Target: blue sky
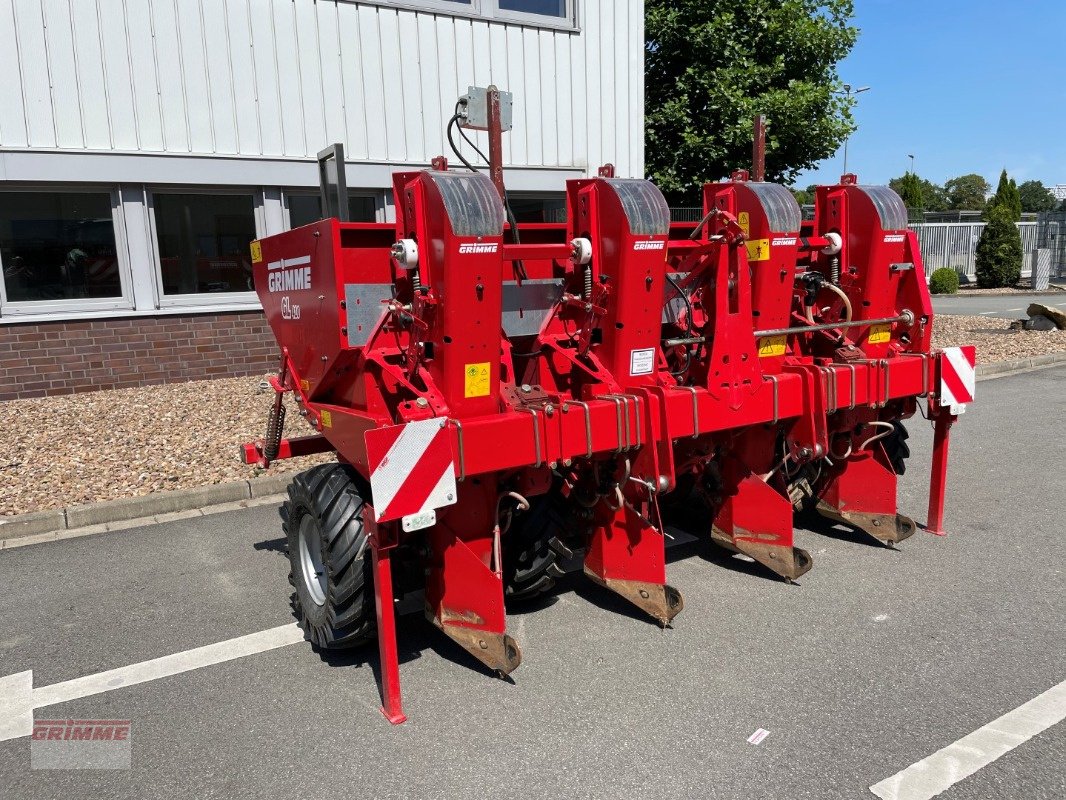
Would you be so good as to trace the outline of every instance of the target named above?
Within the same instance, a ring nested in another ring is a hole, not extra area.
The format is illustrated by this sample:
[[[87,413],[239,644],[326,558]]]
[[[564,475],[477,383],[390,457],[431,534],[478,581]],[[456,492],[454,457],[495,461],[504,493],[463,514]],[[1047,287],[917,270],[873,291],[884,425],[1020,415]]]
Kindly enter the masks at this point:
[[[841,79],[855,87],[869,85],[871,90],[858,96],[855,117],[858,127],[849,144],[848,166],[865,183],[884,183],[909,169],[908,153],[916,155],[916,173],[937,183],[971,171],[984,175],[994,186],[1003,167],[1020,182],[1036,178],[1046,185],[1066,184],[1066,0],[856,0],[856,23],[862,30],[852,53],[839,67]],[[843,166],[842,151],[795,181],[802,188],[812,183],[836,183]]]

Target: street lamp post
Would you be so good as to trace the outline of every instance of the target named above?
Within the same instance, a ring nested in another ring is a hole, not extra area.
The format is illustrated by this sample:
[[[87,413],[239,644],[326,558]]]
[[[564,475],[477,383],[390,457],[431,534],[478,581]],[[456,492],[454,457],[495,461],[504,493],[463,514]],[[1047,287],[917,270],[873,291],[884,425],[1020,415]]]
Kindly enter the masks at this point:
[[[837,94],[844,94],[850,101],[853,96],[870,90],[871,87],[865,86],[857,88],[853,88],[850,84],[844,84],[843,88],[843,92],[837,92]],[[850,138],[850,134],[845,138],[844,149],[844,174],[848,174],[848,145]]]
[[[908,158],[910,159],[910,172],[915,175],[915,154],[908,154]]]

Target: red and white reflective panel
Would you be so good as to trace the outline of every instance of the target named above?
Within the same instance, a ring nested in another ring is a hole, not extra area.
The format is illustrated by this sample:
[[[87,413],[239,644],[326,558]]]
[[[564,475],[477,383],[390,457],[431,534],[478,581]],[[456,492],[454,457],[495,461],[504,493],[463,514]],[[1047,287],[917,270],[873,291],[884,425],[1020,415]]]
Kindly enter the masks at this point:
[[[451,435],[445,420],[437,418],[375,429],[365,432],[372,496],[377,522],[413,517],[405,522],[404,529],[413,530],[433,524],[435,520],[434,510],[455,503],[457,495],[454,462],[450,440]]]
[[[940,406],[952,406],[952,413],[961,413],[965,405],[973,401],[975,396],[975,346],[970,346],[944,348],[940,358],[940,385],[939,390]]]

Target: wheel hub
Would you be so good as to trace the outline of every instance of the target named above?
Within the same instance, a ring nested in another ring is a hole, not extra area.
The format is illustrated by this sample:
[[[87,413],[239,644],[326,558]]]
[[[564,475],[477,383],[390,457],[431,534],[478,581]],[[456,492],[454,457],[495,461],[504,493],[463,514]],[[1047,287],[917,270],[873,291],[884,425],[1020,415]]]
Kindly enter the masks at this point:
[[[301,575],[308,593],[313,602],[320,606],[325,604],[327,581],[322,556],[322,543],[320,530],[314,518],[309,515],[304,515],[300,523],[299,532],[299,559]]]

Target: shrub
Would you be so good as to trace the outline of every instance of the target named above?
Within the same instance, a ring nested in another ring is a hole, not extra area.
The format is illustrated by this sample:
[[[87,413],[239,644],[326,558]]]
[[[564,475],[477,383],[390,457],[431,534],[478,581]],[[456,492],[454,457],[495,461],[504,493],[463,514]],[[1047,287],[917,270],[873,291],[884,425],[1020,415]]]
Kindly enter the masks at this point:
[[[1005,205],[997,205],[991,211],[988,223],[982,232],[976,248],[975,262],[978,287],[987,288],[1013,287],[1019,282],[1023,256],[1020,233],[1014,221],[1012,208]]]
[[[931,294],[954,294],[958,292],[959,286],[959,275],[955,269],[948,267],[937,268],[931,275],[929,283],[929,289]]]

